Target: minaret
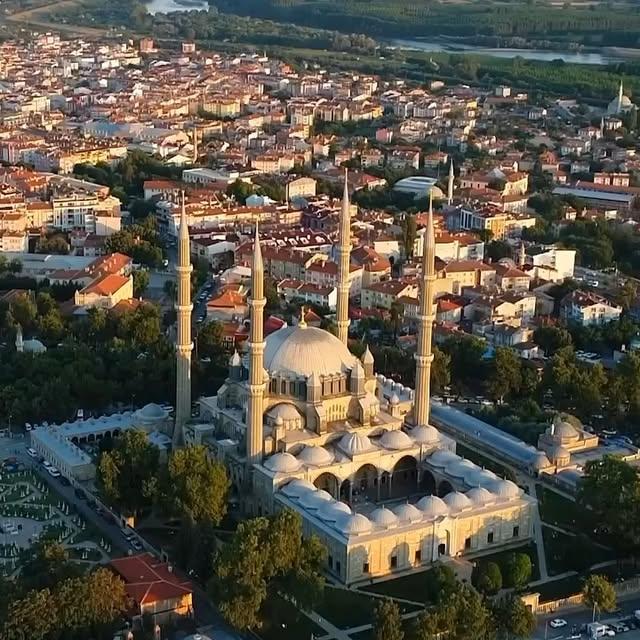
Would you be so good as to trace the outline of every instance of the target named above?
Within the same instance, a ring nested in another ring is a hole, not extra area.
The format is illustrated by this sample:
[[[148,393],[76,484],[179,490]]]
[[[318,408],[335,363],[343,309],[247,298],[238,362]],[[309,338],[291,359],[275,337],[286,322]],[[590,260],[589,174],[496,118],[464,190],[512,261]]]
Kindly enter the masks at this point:
[[[191,414],[191,354],[193,347],[191,336],[191,326],[193,306],[191,300],[191,277],[192,267],[190,257],[190,245],[185,206],[185,195],[183,190],[181,195],[182,200],[178,247],[178,263],[176,267],[177,277],[177,300],[176,304],[177,318],[176,370],[176,416],[173,440],[173,445],[177,446],[182,443],[184,425],[189,421]]]
[[[432,192],[430,192],[428,222],[425,234],[425,242],[422,260],[422,268],[419,315],[418,314],[419,326],[418,344],[415,357],[416,363],[416,385],[414,397],[414,411],[413,418],[416,426],[426,426],[429,422],[430,404],[430,380],[431,364],[434,358],[431,347],[433,323],[435,318],[433,300],[434,293],[433,286],[435,279],[435,241],[432,204]]]
[[[247,412],[246,455],[247,468],[251,468],[253,464],[261,463],[263,455],[263,399],[265,383],[264,378],[264,355],[263,322],[264,309],[266,302],[264,295],[264,268],[258,233],[258,224],[256,223],[253,253],[251,281],[250,317],[249,358],[249,396]]]
[[[338,266],[338,276],[336,313],[338,334],[338,339],[346,345],[348,341],[349,320],[348,315],[350,284],[349,286],[351,241],[350,236],[351,219],[348,184],[348,170],[345,170],[345,178],[339,225],[339,242],[337,250]]]
[[[449,172],[448,179],[448,184],[447,197],[448,205],[451,205],[453,201],[454,185],[454,168],[453,159],[451,159]]]
[[[624,94],[623,81],[621,80],[620,82],[618,96],[617,109],[617,113],[623,112],[622,111]]]
[[[24,352],[24,345],[22,327],[18,322],[16,333],[15,346],[18,353]]]

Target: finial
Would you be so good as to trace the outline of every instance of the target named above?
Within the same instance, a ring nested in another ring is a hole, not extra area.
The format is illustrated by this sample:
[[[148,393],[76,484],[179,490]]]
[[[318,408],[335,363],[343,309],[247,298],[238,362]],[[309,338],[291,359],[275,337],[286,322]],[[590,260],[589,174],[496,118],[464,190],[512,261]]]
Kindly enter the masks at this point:
[[[305,305],[302,305],[301,309],[300,318],[298,325],[299,327],[304,328],[307,326],[305,318],[306,313],[305,310]]]

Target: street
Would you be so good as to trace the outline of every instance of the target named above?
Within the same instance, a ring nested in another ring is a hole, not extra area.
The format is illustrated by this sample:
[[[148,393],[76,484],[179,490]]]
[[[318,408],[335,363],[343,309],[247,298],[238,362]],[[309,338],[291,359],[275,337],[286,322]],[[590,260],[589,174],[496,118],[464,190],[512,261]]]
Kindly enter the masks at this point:
[[[584,625],[592,622],[592,610],[583,607],[573,609],[561,610],[538,618],[538,625],[534,636],[535,640],[560,640],[569,638],[572,634],[571,629],[575,626],[579,628]],[[640,609],[640,594],[631,594],[629,596],[619,599],[618,605],[621,613],[611,614],[606,613],[596,617],[604,624],[608,624],[633,617],[635,610]],[[622,640],[640,640],[640,628],[620,634]],[[547,623],[556,618],[567,620],[567,626],[560,629],[552,629]]]

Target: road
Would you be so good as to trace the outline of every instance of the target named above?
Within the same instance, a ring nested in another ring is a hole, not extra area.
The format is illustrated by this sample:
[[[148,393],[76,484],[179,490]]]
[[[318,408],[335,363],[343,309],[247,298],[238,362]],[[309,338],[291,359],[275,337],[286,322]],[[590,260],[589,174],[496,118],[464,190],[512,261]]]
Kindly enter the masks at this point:
[[[584,607],[564,611],[557,611],[551,614],[539,617],[534,639],[539,640],[561,640],[570,638],[572,625],[579,627],[592,622],[592,611]],[[622,619],[633,617],[634,611],[640,608],[640,594],[631,594],[618,602],[621,613],[615,615],[605,614],[599,617],[601,622],[606,623],[616,622]],[[619,635],[622,640],[640,640],[640,630],[633,630]],[[567,626],[560,629],[554,629],[548,626],[548,622],[556,618],[560,618],[567,621]]]

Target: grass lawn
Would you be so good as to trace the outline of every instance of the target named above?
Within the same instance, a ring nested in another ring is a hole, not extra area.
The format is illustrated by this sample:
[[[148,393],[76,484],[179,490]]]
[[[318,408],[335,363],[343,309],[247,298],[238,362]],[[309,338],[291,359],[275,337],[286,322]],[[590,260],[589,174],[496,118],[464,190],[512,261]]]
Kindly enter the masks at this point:
[[[537,495],[539,503],[540,516],[543,522],[548,522],[572,531],[584,533],[593,531],[596,524],[594,517],[589,511],[580,506],[575,502],[547,488],[537,485]]]
[[[312,633],[316,638],[327,634],[324,629],[317,625],[301,612],[292,604],[276,596],[265,604],[264,626],[256,633],[263,640],[310,640]]]
[[[392,579],[363,587],[359,590],[388,596],[394,598],[399,598],[421,602],[425,602],[424,586],[428,578],[428,574],[432,569]]]
[[[543,537],[545,545],[545,551],[549,573],[554,575],[568,571],[584,572],[592,565],[597,563],[615,559],[615,553],[597,546],[587,537],[582,535],[572,536],[561,533],[543,526]]]
[[[317,612],[337,627],[343,629],[371,623],[373,619],[373,613],[378,599],[370,597],[363,593],[326,586],[323,602],[315,608]]]

